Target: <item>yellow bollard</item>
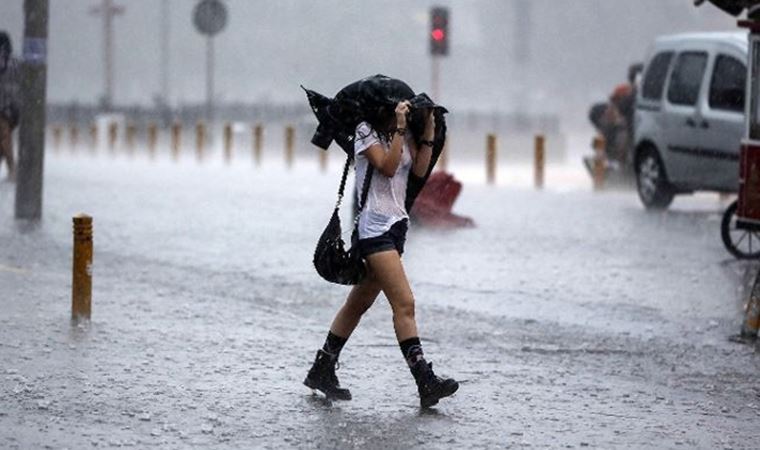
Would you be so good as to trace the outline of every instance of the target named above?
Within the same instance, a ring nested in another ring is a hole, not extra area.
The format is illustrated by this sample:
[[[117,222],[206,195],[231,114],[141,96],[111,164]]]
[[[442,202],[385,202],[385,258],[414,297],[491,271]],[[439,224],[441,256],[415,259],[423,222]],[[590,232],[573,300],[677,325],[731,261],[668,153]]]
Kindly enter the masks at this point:
[[[62,137],[62,129],[59,125],[55,125],[52,127],[53,141],[53,145],[56,150],[60,149]]]
[[[79,139],[79,130],[77,125],[75,124],[71,124],[70,127],[70,144],[73,150],[77,147]]]
[[[757,338],[760,327],[760,271],[755,275],[755,279],[747,302],[745,306],[745,316],[741,330],[740,337],[753,339]]]
[[[154,122],[148,125],[147,135],[148,143],[148,149],[150,157],[153,158],[155,157],[156,148],[158,139],[158,127]]]
[[[253,129],[253,145],[254,159],[257,166],[261,164],[262,149],[263,143],[263,128],[261,124],[256,124]]]
[[[93,243],[92,233],[93,229],[92,224],[92,217],[82,214],[73,217],[73,245],[73,266],[72,289],[72,320],[77,321],[83,319],[90,319],[91,313],[92,275]]]
[[[223,137],[224,141],[224,157],[226,162],[230,163],[232,158],[233,132],[232,125],[228,122],[224,127]]]
[[[196,125],[196,156],[199,161],[203,159],[204,154],[205,140],[205,127],[202,121],[198,121]]]
[[[179,159],[180,151],[182,126],[180,122],[176,122],[172,124],[171,131],[171,146],[173,158],[176,160]]]
[[[118,126],[116,122],[111,122],[108,126],[108,142],[109,148],[112,152],[115,151],[115,146],[117,141],[118,133]]]
[[[437,165],[439,170],[446,171],[448,167],[449,152],[448,147],[448,139],[444,142],[444,147],[439,157]]]
[[[593,141],[593,147],[595,152],[593,168],[593,187],[596,191],[603,189],[605,180],[606,170],[606,156],[605,152],[606,142],[604,138],[600,136],[596,136]]]
[[[94,123],[90,125],[90,131],[89,129],[90,136],[90,140],[93,152],[97,147],[98,143],[98,133],[97,124]]]
[[[534,161],[534,181],[536,189],[543,189],[544,185],[545,151],[545,137],[542,135],[537,135],[535,138]]]
[[[294,152],[295,130],[292,126],[287,126],[285,132],[285,159],[287,167],[290,168],[293,166]]]
[[[322,172],[326,172],[328,167],[328,155],[329,157],[328,151],[324,150],[319,150],[319,161],[320,171]]]
[[[487,138],[486,161],[486,166],[487,184],[494,184],[496,180],[496,172],[497,150],[497,138],[495,134],[488,134]]]
[[[126,125],[126,144],[130,154],[134,153],[135,135],[136,137],[137,128],[134,123],[131,122]]]

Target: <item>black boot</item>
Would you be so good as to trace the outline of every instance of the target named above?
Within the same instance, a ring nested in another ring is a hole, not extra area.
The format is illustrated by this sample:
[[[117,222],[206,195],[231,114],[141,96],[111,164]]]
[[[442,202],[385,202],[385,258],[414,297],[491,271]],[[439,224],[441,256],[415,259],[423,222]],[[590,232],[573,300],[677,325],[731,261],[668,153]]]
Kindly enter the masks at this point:
[[[452,379],[443,379],[436,376],[432,369],[432,363],[428,363],[422,358],[410,368],[417,384],[421,407],[425,408],[437,404],[440,399],[454,394],[458,389],[459,383]]]
[[[349,390],[340,387],[338,379],[335,372],[338,358],[322,350],[318,350],[313,366],[309,371],[304,383],[308,387],[323,392],[328,399],[347,400],[351,400],[351,394]]]

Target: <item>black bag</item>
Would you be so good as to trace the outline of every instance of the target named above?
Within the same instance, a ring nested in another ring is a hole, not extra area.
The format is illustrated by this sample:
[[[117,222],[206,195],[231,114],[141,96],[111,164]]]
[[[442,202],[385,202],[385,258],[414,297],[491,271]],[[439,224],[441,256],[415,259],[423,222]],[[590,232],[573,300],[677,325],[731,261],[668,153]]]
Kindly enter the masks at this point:
[[[369,163],[362,190],[362,196],[354,224],[351,246],[349,250],[345,251],[345,243],[342,237],[342,230],[339,215],[339,211],[352,158],[348,156],[344,169],[339,189],[337,202],[331,218],[319,239],[314,253],[313,264],[318,274],[328,282],[344,285],[357,285],[366,275],[366,268],[359,251],[358,244],[358,218],[366,202],[372,175],[373,167]]]

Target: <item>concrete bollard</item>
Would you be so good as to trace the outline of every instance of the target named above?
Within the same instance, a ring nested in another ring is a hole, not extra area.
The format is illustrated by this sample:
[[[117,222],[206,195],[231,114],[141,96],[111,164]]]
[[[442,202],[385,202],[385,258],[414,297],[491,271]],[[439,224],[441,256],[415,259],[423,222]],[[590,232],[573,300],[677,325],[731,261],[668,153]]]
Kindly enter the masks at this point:
[[[258,124],[253,127],[253,146],[254,160],[257,166],[261,164],[262,151],[263,141],[263,129],[262,125]]]
[[[292,126],[287,126],[285,132],[285,156],[286,165],[289,169],[293,166],[294,154],[295,130]]]
[[[486,162],[486,166],[487,184],[495,184],[496,180],[496,172],[497,150],[497,138],[495,134],[488,134],[487,137]]]
[[[596,136],[593,141],[593,146],[595,153],[593,163],[593,184],[594,190],[602,190],[604,187],[606,167],[606,157],[605,152],[606,142],[604,138],[600,136]]]
[[[223,144],[224,150],[224,158],[227,163],[230,163],[232,159],[233,135],[233,129],[231,124],[227,123],[224,127],[223,137],[224,145]]]
[[[173,157],[176,161],[179,157],[180,153],[181,138],[182,126],[180,122],[176,122],[172,124],[171,131],[171,148]]]
[[[328,151],[324,150],[318,150],[320,171],[324,173],[325,172],[327,171],[328,167],[328,155],[329,157]]]
[[[92,228],[92,217],[82,214],[73,217],[73,266],[72,289],[72,320],[77,321],[84,319],[89,320],[91,315],[92,273],[93,245]]]
[[[90,136],[90,141],[92,148],[93,152],[97,147],[98,143],[98,131],[97,124],[93,123],[90,126],[89,132]]]
[[[158,139],[158,127],[154,122],[148,125],[147,133],[148,147],[149,154],[151,158],[155,157],[156,148]]]
[[[201,121],[196,122],[196,156],[199,161],[203,159],[204,153],[206,135],[205,124]]]
[[[601,136],[595,136],[593,140],[592,146],[594,150],[593,181],[595,190],[602,189],[604,185],[606,162],[606,140]]]
[[[62,138],[62,129],[59,125],[55,125],[52,127],[53,141],[53,146],[56,150],[60,149]]]
[[[439,170],[446,171],[448,167],[449,152],[448,145],[448,139],[444,142],[444,147],[439,157],[439,159],[437,165]]]
[[[135,139],[137,131],[137,126],[131,122],[126,125],[126,133],[125,131],[126,139],[126,145],[131,155],[134,151],[135,143]]]
[[[118,136],[118,126],[116,122],[111,122],[108,126],[108,146],[111,151],[115,151],[115,148]]]
[[[746,339],[754,339],[758,337],[758,332],[760,328],[760,270],[755,274],[755,278],[749,297],[745,306],[745,315],[741,330],[740,337]]]
[[[545,137],[542,135],[535,136],[534,149],[534,183],[536,189],[543,189],[544,185],[545,157]]]
[[[73,151],[78,145],[79,137],[79,130],[77,125],[75,124],[71,124],[69,129],[70,135],[70,145]]]

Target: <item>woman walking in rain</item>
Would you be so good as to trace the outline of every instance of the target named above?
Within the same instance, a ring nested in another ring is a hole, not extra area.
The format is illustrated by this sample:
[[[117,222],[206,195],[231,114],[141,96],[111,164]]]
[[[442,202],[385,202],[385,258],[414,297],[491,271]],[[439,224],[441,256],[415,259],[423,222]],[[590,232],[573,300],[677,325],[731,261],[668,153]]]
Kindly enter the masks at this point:
[[[317,352],[316,358],[303,384],[311,388],[323,392],[329,399],[351,400],[351,391],[340,386],[335,370],[340,353],[365,312],[371,307],[381,291],[385,294],[392,308],[395,333],[403,356],[416,382],[422,408],[434,405],[442,398],[452,395],[460,387],[455,380],[438,378],[432,370],[432,364],[425,360],[415,318],[415,300],[404,270],[401,258],[403,253],[409,218],[407,207],[407,185],[411,175],[424,183],[431,163],[435,125],[432,103],[425,95],[430,107],[416,108],[412,115],[410,101],[402,101],[393,106],[381,108],[356,127],[353,143],[355,159],[357,196],[361,198],[365,177],[371,166],[372,175],[366,202],[358,219],[359,249],[368,269],[367,276],[351,290],[344,304],[336,314],[322,349]]]

